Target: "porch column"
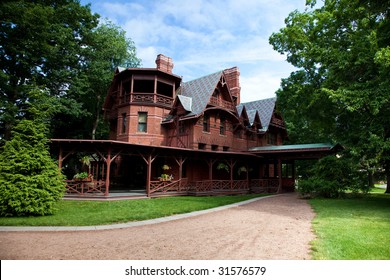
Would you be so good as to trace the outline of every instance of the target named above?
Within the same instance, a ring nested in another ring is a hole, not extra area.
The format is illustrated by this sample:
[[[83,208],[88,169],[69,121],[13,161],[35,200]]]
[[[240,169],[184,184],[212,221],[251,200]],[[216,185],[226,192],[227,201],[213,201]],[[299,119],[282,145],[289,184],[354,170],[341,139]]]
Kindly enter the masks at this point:
[[[147,176],[146,189],[147,197],[150,197],[150,190],[151,174],[151,170],[152,158],[151,154],[149,154],[146,160],[145,160],[147,164]]]
[[[281,193],[282,189],[282,163],[281,159],[278,159],[278,188],[277,193]]]
[[[234,173],[233,175],[234,169],[234,165],[235,167],[236,162],[234,162],[231,158],[229,166],[230,168],[230,189],[233,189],[234,177]]]
[[[293,160],[292,163],[292,177],[294,181],[294,186],[295,184],[295,160]]]
[[[59,150],[58,165],[58,167],[60,171],[62,170],[63,156],[62,151],[63,153],[62,148],[60,145]]]
[[[108,196],[109,194],[110,178],[110,174],[111,156],[111,147],[108,147],[107,156],[106,160],[105,158],[106,166],[106,178],[105,183],[106,187],[105,192],[105,196]]]
[[[248,190],[249,188],[249,184],[250,186],[249,181],[249,166],[250,165],[246,164],[246,172],[247,170],[246,174],[247,188]]]
[[[152,150],[146,157],[142,154],[140,152],[140,155],[147,165],[147,172],[146,185],[146,189],[147,197],[150,197],[151,192],[150,188],[151,182],[151,169],[153,161],[156,159],[157,155],[156,154],[153,158],[152,155],[153,151]]]
[[[209,169],[209,180],[212,180],[213,176],[213,173],[212,168],[215,161],[214,160],[210,160],[206,163],[208,163]]]
[[[179,187],[181,190],[182,182],[182,175],[183,165],[186,160],[186,157],[184,160],[181,156],[179,159],[175,158],[175,160],[179,167],[179,177],[178,175],[179,183]]]

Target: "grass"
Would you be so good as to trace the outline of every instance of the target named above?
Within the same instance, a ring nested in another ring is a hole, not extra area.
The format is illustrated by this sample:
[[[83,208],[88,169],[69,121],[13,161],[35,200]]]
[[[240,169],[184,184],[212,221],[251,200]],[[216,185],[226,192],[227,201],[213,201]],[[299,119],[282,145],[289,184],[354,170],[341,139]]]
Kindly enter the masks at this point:
[[[318,238],[312,242],[313,259],[326,260],[390,260],[390,194],[384,194],[384,189],[379,189],[366,196],[360,197],[351,197],[343,199],[322,199],[318,198],[309,200],[314,210],[317,214],[313,222],[313,228]]]
[[[77,201],[63,200],[57,205],[58,210],[55,215],[35,217],[0,217],[0,226],[86,226],[110,224],[144,220],[207,209],[234,203],[254,198],[261,195],[239,195],[235,196],[192,197],[171,197],[150,199],[134,200],[108,201]]]

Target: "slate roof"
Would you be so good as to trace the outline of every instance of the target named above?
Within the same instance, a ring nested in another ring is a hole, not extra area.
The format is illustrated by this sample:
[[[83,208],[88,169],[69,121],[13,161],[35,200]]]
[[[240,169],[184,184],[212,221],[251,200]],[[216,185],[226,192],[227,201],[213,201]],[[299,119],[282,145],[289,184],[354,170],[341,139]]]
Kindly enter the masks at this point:
[[[184,109],[189,112],[193,111],[192,110],[192,97],[182,96],[184,95],[179,95],[177,96]]]
[[[219,71],[212,74],[201,77],[197,79],[182,83],[181,87],[178,90],[177,95],[185,110],[189,112],[185,117],[195,117],[203,114],[211,97],[221,78],[223,71]],[[271,98],[244,103],[239,104],[236,108],[239,116],[243,113],[244,107],[247,113],[250,125],[253,125],[257,113],[259,115],[263,131],[267,130],[272,117],[275,106],[276,97]],[[169,117],[165,120],[168,121]]]
[[[192,112],[185,116],[197,116],[202,114],[206,107],[220,79],[223,72],[221,71],[190,81],[182,83],[180,90],[180,94],[183,96],[192,98]]]
[[[241,104],[237,106],[237,110],[239,106],[245,106],[249,118],[250,113],[249,112],[249,111],[256,110],[258,111],[261,123],[263,127],[263,130],[267,130],[271,120],[273,113],[275,107],[276,97],[272,97],[274,98],[271,98],[260,100],[245,103],[241,103]]]
[[[243,112],[244,106],[241,104],[240,104],[236,106],[237,111],[239,116],[241,116],[242,112]]]
[[[252,126],[255,120],[255,118],[257,110],[247,110],[247,113],[250,125]]]

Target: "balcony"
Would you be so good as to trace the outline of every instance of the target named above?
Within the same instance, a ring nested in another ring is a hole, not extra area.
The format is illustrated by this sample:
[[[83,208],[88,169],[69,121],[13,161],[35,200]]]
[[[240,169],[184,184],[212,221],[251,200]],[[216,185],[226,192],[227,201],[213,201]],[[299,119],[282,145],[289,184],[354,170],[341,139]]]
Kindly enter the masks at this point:
[[[220,99],[217,98],[212,96],[210,99],[210,100],[209,104],[222,108],[232,111],[236,110],[235,109],[235,107],[232,102]]]
[[[132,94],[126,94],[119,97],[119,106],[127,104],[146,104],[144,105],[154,104],[158,106],[169,108],[171,108],[173,104],[174,98],[163,95],[152,93],[134,93]]]
[[[285,130],[285,124],[283,120],[273,117],[272,116],[271,123],[272,125],[280,128],[284,128]]]

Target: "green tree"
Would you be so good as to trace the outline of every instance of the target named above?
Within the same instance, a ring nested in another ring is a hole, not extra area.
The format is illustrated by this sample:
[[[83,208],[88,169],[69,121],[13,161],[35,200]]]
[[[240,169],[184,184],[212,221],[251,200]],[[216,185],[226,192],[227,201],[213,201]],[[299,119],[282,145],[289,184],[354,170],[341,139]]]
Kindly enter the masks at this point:
[[[106,22],[100,24],[93,32],[89,39],[89,46],[83,50],[85,59],[84,66],[79,76],[78,82],[72,84],[70,89],[69,94],[75,96],[73,98],[82,104],[82,109],[87,112],[86,116],[81,119],[83,126],[81,127],[82,133],[81,137],[95,138],[101,136],[106,138],[108,131],[104,130],[104,125],[101,119],[102,106],[106,96],[116,67],[120,66],[136,68],[140,66],[141,62],[136,56],[136,49],[132,40],[127,38],[124,30],[110,22]]]
[[[0,76],[0,133],[6,139],[10,139],[12,127],[23,115],[28,96],[28,89],[30,85],[43,86],[49,90],[50,95],[66,97],[68,86],[76,77],[82,67],[83,61],[81,54],[86,45],[91,32],[98,24],[98,15],[91,13],[89,6],[81,6],[78,0],[54,0],[50,1],[44,0],[19,0],[9,1],[5,0],[0,2],[0,65],[1,69]],[[79,104],[67,99],[64,107],[69,112],[75,113],[80,112]]]
[[[60,172],[56,163],[51,157],[49,152],[47,135],[48,131],[48,120],[53,111],[51,111],[53,99],[49,97],[45,91],[37,90],[30,90],[28,95],[31,102],[27,109],[26,116],[30,116],[31,120],[24,119],[18,122],[13,131],[13,136],[11,140],[7,141],[0,154],[0,216],[45,215],[54,213],[56,202],[62,198],[65,188],[64,179]]]
[[[285,20],[286,26],[270,37],[270,42],[278,52],[287,54],[287,61],[299,69],[283,80],[281,89],[277,92],[278,102],[286,108],[283,113],[297,136],[302,126],[302,137],[311,137],[310,132],[318,132],[318,137],[340,142],[347,146],[349,156],[359,163],[359,169],[365,169],[370,179],[375,170],[383,168],[386,173],[388,183],[390,178],[390,78],[388,74],[390,69],[390,40],[389,1],[369,0],[325,0],[322,6],[318,7],[316,1],[307,0],[307,9],[303,12],[293,11]],[[386,192],[390,192],[389,184]]]

